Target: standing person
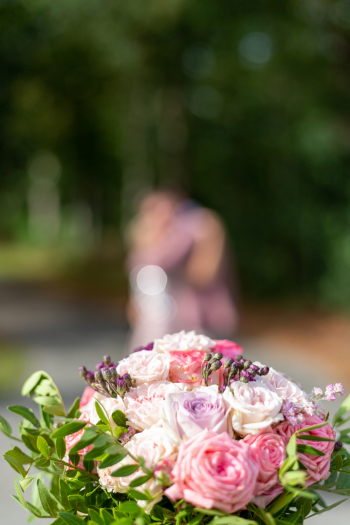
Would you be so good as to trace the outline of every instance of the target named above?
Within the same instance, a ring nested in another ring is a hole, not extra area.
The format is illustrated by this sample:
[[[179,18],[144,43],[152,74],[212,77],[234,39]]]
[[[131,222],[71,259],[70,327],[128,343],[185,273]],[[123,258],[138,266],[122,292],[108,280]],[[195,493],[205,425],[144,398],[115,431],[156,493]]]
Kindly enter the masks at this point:
[[[236,330],[238,322],[234,273],[230,264],[225,232],[221,220],[214,212],[174,193],[163,191],[156,191],[149,194],[141,201],[137,215],[130,225],[128,233],[130,248],[127,264],[130,277],[130,297],[127,311],[132,330],[130,341],[130,350],[169,333],[194,329],[210,334],[218,338],[228,337]]]

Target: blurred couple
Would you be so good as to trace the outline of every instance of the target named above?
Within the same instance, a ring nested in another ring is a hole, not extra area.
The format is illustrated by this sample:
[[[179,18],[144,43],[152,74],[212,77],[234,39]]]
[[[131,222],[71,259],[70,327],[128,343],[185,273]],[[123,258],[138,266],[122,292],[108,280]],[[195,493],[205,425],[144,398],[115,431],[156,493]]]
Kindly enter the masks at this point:
[[[174,192],[155,191],[143,198],[139,206],[137,215],[128,227],[127,236],[129,247],[127,266],[130,282],[130,296],[127,308],[127,314],[132,330],[129,342],[130,351],[168,333],[194,329],[217,339],[228,338],[236,331],[238,323],[236,279],[224,227],[218,216],[212,211]]]

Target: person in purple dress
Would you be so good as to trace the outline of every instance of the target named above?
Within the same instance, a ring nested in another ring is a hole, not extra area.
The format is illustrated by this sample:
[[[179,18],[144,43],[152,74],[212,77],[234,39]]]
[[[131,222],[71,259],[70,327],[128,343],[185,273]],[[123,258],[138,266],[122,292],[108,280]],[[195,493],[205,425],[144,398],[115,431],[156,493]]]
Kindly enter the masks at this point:
[[[217,338],[225,338],[231,336],[237,329],[238,321],[236,281],[225,232],[222,222],[214,212],[173,192],[155,191],[146,196],[141,202],[136,216],[129,226],[127,234],[130,248],[127,263],[130,281],[130,295],[127,312],[132,329],[129,344],[130,350],[169,333],[194,329]]]

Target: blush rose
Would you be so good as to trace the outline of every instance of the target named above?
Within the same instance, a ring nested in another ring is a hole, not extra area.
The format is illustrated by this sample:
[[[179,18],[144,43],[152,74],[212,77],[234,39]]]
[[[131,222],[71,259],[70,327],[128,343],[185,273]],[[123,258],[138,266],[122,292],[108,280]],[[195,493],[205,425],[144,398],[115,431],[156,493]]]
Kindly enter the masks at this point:
[[[164,492],[172,500],[184,499],[193,505],[208,509],[215,508],[227,513],[233,513],[241,509],[252,500],[258,472],[258,468],[251,455],[249,446],[242,441],[234,441],[227,433],[217,434],[210,430],[206,429],[190,440],[181,444],[179,448],[179,454],[172,473],[174,484]]]
[[[278,483],[278,472],[286,457],[286,447],[283,438],[273,433],[263,433],[265,434],[254,435],[250,434],[245,437],[243,441],[249,445],[252,457],[258,467],[258,475],[255,490],[255,495],[259,495],[267,492],[267,491]]]
[[[130,390],[124,397],[125,410],[125,414],[130,425],[137,430],[141,431],[158,424],[161,420],[160,411],[167,395],[171,393],[181,392],[179,388],[173,383],[166,381],[158,381],[151,383],[146,383]]]
[[[325,455],[317,456],[297,452],[300,460],[307,469],[306,485],[308,486],[313,483],[317,482],[321,480],[326,480],[330,475],[330,464],[331,458],[334,448],[334,441],[309,441],[302,439],[297,439],[297,444],[309,445],[319,450]],[[287,420],[275,427],[274,432],[283,438],[285,445],[287,445],[293,433],[304,428],[324,423],[318,416],[306,416],[303,424],[292,426]],[[336,432],[328,425],[306,432],[308,434],[330,439],[335,440]]]
[[[142,350],[129,356],[121,361],[118,366],[117,369],[118,374],[122,376],[127,373],[135,380],[135,386],[138,386],[144,383],[150,383],[156,381],[163,381],[167,379],[169,374],[169,368],[170,364],[168,355],[157,353],[153,351]]]

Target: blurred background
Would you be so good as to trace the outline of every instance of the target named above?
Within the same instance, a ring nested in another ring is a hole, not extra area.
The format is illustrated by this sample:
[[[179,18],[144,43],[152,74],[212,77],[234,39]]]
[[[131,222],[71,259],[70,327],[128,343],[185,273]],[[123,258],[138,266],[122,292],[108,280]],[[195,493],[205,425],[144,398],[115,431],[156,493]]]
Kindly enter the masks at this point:
[[[295,376],[308,389],[340,380],[350,392],[350,13],[349,0],[260,0],[237,2],[86,0],[2,0],[0,12],[0,409],[18,400],[20,384],[37,368],[52,373],[68,402],[84,388],[75,370],[81,364],[93,367],[105,353],[120,359],[129,349],[169,330],[194,327],[218,337],[233,337],[246,348],[246,353]],[[25,512],[13,501],[10,514],[0,516],[2,524],[25,523]],[[339,508],[338,523],[345,524],[345,512]],[[5,479],[2,491],[12,492]],[[1,438],[1,448],[6,451],[6,440]]]

